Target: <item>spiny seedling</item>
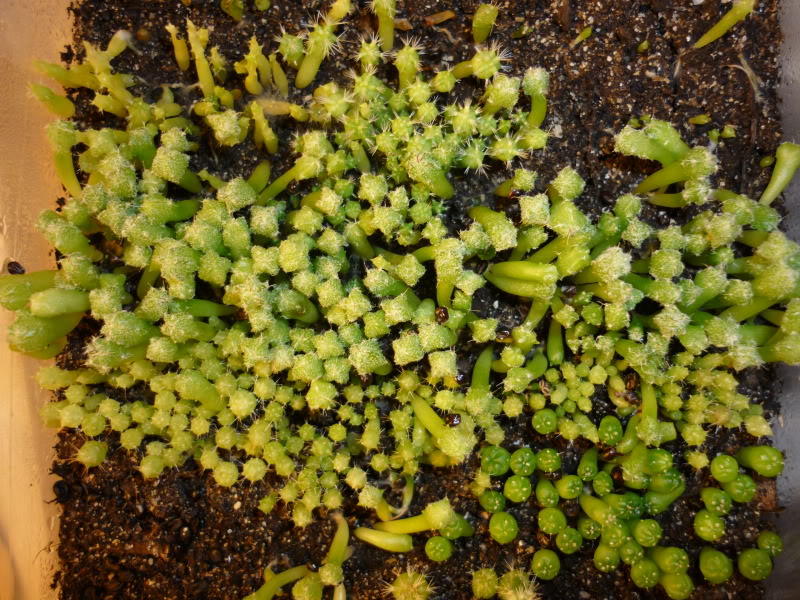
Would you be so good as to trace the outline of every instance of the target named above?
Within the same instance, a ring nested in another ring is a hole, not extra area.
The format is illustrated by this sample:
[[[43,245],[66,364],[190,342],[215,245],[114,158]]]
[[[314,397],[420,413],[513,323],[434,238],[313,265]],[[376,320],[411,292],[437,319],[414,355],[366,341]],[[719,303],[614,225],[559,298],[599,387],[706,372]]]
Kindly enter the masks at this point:
[[[424,573],[420,571],[415,570],[409,565],[406,571],[398,574],[392,582],[386,584],[386,591],[396,600],[427,600],[435,591],[434,587],[428,582]]]

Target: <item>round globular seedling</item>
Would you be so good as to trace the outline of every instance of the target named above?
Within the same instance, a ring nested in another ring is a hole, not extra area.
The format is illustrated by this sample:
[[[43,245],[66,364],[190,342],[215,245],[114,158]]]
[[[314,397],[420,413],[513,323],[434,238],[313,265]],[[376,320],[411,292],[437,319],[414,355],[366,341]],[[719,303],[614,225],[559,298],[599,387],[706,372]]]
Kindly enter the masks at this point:
[[[772,571],[772,561],[768,552],[761,549],[747,549],[740,553],[737,560],[737,565],[740,573],[748,579],[755,581],[761,581],[769,576]]]
[[[425,545],[425,552],[429,559],[435,562],[443,562],[450,558],[453,549],[450,541],[441,536],[435,536],[430,538],[429,538]]]
[[[508,451],[498,446],[487,446],[480,450],[481,466],[482,471],[492,476],[500,476],[504,474],[509,470],[511,457]]]
[[[540,549],[535,552],[531,562],[531,572],[539,578],[548,581],[554,579],[558,574],[560,570],[560,561],[557,554],[551,550],[545,549]]]
[[[492,538],[500,544],[506,544],[512,541],[517,537],[518,531],[518,525],[516,519],[511,515],[505,512],[499,512],[492,515],[489,524],[489,531]]]

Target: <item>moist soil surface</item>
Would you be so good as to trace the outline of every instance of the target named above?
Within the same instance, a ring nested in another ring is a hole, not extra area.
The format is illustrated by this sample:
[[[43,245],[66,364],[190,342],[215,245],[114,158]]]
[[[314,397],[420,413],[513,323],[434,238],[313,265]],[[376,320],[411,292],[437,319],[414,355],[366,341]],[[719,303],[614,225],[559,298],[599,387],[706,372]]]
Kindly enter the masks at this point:
[[[572,166],[586,179],[586,192],[577,200],[581,208],[597,217],[656,165],[613,153],[613,135],[633,117],[648,115],[673,122],[689,144],[708,144],[708,131],[730,124],[737,134],[716,148],[720,163],[716,184],[757,198],[770,176],[758,161],[773,153],[781,137],[778,96],[779,0],[759,1],[757,11],[724,38],[698,51],[690,46],[730,6],[715,0],[700,3],[621,0],[503,0],[492,38],[509,52],[508,72],[519,76],[527,67],[542,66],[552,74],[546,127],[551,135],[547,148],[518,164],[539,172],[538,192],[563,166]],[[268,516],[257,510],[258,501],[277,483],[274,479],[222,489],[192,461],[154,481],[144,481],[135,460],[109,433],[110,454],[102,466],[88,471],[71,459],[83,441],[76,431],[61,431],[53,471],[61,478],[52,490],[62,509],[58,551],[62,565],[54,580],[63,599],[239,599],[259,588],[266,565],[277,571],[301,564],[320,565],[335,530],[331,519],[321,513],[308,528],[297,529],[280,505]],[[117,29],[136,33],[136,52],[125,52],[114,62],[116,70],[137,76],[136,93],[156,98],[161,83],[175,84],[176,99],[187,106],[197,97],[191,71],[184,73],[176,68],[165,24],[182,24],[187,17],[211,31],[211,41],[231,63],[241,57],[252,34],[274,52],[282,28],[298,34],[324,6],[317,0],[278,2],[264,14],[249,7],[245,19],[237,24],[211,0],[193,0],[188,7],[176,0],[79,0],[69,10],[74,23],[74,44],[63,52],[66,62],[82,58],[82,40],[104,46]],[[445,470],[424,466],[417,478],[411,514],[444,495],[475,525],[476,535],[456,541],[452,558],[437,565],[424,556],[422,535],[411,554],[393,555],[356,542],[344,569],[349,598],[364,600],[385,597],[385,584],[408,565],[426,570],[439,599],[471,599],[470,572],[482,567],[528,566],[535,549],[554,546],[554,540],[536,533],[537,507],[532,500],[509,508],[520,524],[519,538],[502,547],[488,536],[488,518],[467,488],[478,462],[475,457],[460,467]],[[424,70],[430,74],[472,56],[470,19],[478,2],[471,0],[398,0],[398,19],[424,50]],[[565,600],[667,598],[661,589],[639,590],[631,582],[626,565],[606,575],[592,565],[593,543],[587,542],[577,554],[561,557],[561,574],[552,582],[540,582],[541,597]],[[702,544],[690,525],[701,504],[698,494],[708,481],[707,470],[696,474],[683,460],[684,444],[675,441],[668,446],[688,480],[686,493],[657,519],[665,530],[661,543],[686,548],[694,565]],[[763,480],[756,501],[735,507],[725,519],[727,532],[717,546],[731,556],[753,544],[760,529],[771,527],[769,515],[779,509],[773,480]],[[501,165],[482,175],[456,176],[457,195],[448,203],[446,223],[455,231],[463,227],[467,207],[481,200],[495,203],[491,190],[509,174]],[[224,179],[247,174],[265,156],[248,142],[231,149],[206,148],[194,155],[194,170],[205,168]],[[360,1],[344,32],[339,53],[325,61],[316,81],[343,80],[360,35],[376,28],[366,2]],[[561,452],[564,471],[573,473],[585,445],[534,433],[528,417],[506,421],[506,448],[555,446]],[[474,308],[482,316],[495,316],[507,330],[521,321],[526,309],[513,298],[488,287],[476,293]],[[741,372],[741,391],[764,405],[768,416],[778,414],[775,399],[780,387],[771,368]],[[706,586],[695,565],[690,573],[698,586],[692,598],[762,598],[764,588],[737,575],[724,585]],[[755,441],[737,430],[711,430],[705,450],[712,456]],[[81,127],[119,126],[120,122],[93,109],[86,93],[74,92]],[[59,362],[64,367],[80,366],[84,342],[97,328],[88,321],[75,332]],[[282,173],[293,159],[288,144],[297,127],[287,119],[272,124],[281,139],[281,152],[273,164],[273,173]],[[655,226],[686,222],[692,211],[646,207],[643,218]],[[353,527],[374,519],[345,492],[344,511]],[[460,367],[468,374],[477,351],[465,340],[460,347]],[[453,94],[460,99],[480,96],[479,84],[465,79]],[[425,16],[451,9],[456,16],[435,26],[426,25]],[[612,408],[600,392],[594,402],[597,421]],[[120,400],[148,399],[146,392],[133,387]],[[707,125],[691,125],[689,119],[702,113],[712,117]],[[572,46],[577,34],[591,25],[591,37]],[[387,66],[380,77],[392,81],[395,72]],[[306,92],[291,91],[295,101],[302,102]],[[400,489],[386,495],[398,505]],[[650,42],[647,51],[636,51],[643,41]],[[227,86],[241,84],[235,75]],[[577,515],[577,505],[564,509]],[[496,207],[514,212],[500,201]]]

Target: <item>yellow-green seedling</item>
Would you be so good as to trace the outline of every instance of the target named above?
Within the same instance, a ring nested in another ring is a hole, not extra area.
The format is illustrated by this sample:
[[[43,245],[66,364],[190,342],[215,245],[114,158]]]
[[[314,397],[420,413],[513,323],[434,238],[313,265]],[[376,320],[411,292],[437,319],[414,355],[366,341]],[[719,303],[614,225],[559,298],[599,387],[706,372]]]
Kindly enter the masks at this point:
[[[448,499],[444,497],[441,501],[432,502],[425,507],[420,515],[397,520],[377,523],[374,529],[384,532],[398,534],[408,534],[431,530],[440,531],[449,527],[459,520],[459,516],[452,508]]]
[[[220,0],[220,7],[222,10],[236,21],[240,21],[242,19],[244,12],[244,0]]]
[[[45,270],[15,275],[7,274],[0,275],[0,305],[9,310],[17,310],[24,309],[33,294],[51,289],[55,286],[58,271]]]
[[[502,68],[505,61],[509,60],[510,55],[496,44],[492,44],[487,48],[483,47],[479,47],[473,57],[454,66],[451,71],[453,76],[457,79],[462,79],[466,77],[473,76],[479,79],[488,80],[498,73]]]
[[[426,600],[433,594],[435,594],[435,587],[428,582],[425,573],[415,570],[409,565],[406,571],[401,573],[390,583],[386,584],[385,590],[387,595],[391,595],[396,600]]]
[[[187,19],[187,35],[190,47],[194,60],[199,86],[203,93],[204,98],[209,99],[214,96],[215,84],[214,79],[209,62],[205,54],[205,49],[208,42],[209,30],[202,28],[197,28],[192,21]]]
[[[482,599],[494,598],[497,593],[498,583],[498,577],[496,571],[490,568],[485,568],[472,572],[472,591],[475,598]]]
[[[209,59],[212,73],[217,83],[222,84],[226,82],[228,75],[228,62],[225,57],[221,54],[219,49],[217,46],[213,46],[210,51],[210,55]]]
[[[729,579],[733,573],[733,563],[727,555],[720,551],[707,546],[701,550],[699,560],[699,568],[704,578],[709,582],[716,585],[723,583]]]
[[[679,134],[671,124],[652,118],[643,128],[637,128],[627,125],[615,136],[615,151],[627,155],[645,159],[658,161],[664,166],[671,164],[685,156],[690,148],[684,143]]]
[[[278,90],[280,95],[284,98],[288,97],[289,93],[289,80],[275,53],[271,53],[269,57],[269,61],[272,73],[273,83],[274,87]]]
[[[760,197],[759,202],[764,205],[770,205],[784,190],[789,185],[800,165],[800,145],[788,142],[784,142],[778,147],[775,157],[775,162],[769,184]]]
[[[281,588],[293,582],[295,582],[312,573],[305,565],[291,568],[277,574],[273,574],[269,567],[265,571],[265,578],[266,581],[262,587],[252,594],[246,596],[244,600],[271,600],[276,594],[280,593]],[[268,579],[266,575],[269,574]]]
[[[70,122],[64,121],[57,121],[48,125],[47,130],[47,136],[54,154],[54,165],[58,176],[63,186],[73,197],[77,198],[81,197],[82,189],[75,170],[72,155],[72,147],[78,143],[75,126]]]
[[[776,448],[769,446],[749,446],[739,450],[736,455],[736,459],[740,465],[755,471],[760,475],[766,477],[777,477],[783,470],[784,461],[782,453]]]
[[[561,566],[559,557],[554,551],[547,549],[540,549],[535,552],[531,562],[531,572],[539,579],[547,581],[554,579],[559,573]]]
[[[544,121],[547,111],[547,95],[549,84],[549,74],[541,67],[530,68],[525,72],[522,83],[523,91],[531,100],[531,109],[528,116],[527,121],[528,126],[532,128],[539,128]]]
[[[396,0],[372,0],[371,5],[372,10],[378,18],[378,34],[383,52],[390,52],[394,46],[396,6]]]
[[[679,161],[675,162],[652,174],[637,186],[635,193],[645,193],[675,183],[708,177],[717,170],[717,160],[706,148],[693,148]]]
[[[30,83],[29,88],[34,97],[38,100],[49,110],[58,117],[65,119],[71,118],[75,113],[75,106],[71,100],[54,92],[45,86]]]
[[[191,63],[189,49],[186,40],[179,37],[178,31],[176,26],[170,23],[164,27],[170,35],[174,54],[179,69],[183,71],[187,71]]]
[[[420,59],[420,52],[421,48],[413,42],[406,42],[402,48],[396,52],[394,59],[394,65],[398,72],[399,90],[405,90],[415,82],[420,71],[421,62]]]
[[[503,263],[497,263],[488,271],[484,275],[489,282],[508,293],[523,297],[549,300],[555,291],[555,284],[558,279],[558,271],[555,265],[537,263],[526,261],[510,261]]]
[[[713,26],[694,43],[693,48],[698,49],[703,47],[713,42],[721,37],[737,24],[746,18],[755,9],[756,0],[735,0],[730,10]]]
[[[100,89],[100,84],[96,77],[91,71],[90,65],[86,63],[79,63],[72,65],[69,69],[62,66],[43,61],[37,60],[33,64],[37,71],[54,80],[65,88],[85,88],[97,91]]]
[[[300,89],[307,87],[314,80],[323,60],[333,51],[338,42],[335,31],[340,22],[349,12],[351,8],[350,0],[335,0],[325,18],[317,23],[307,35],[305,54],[299,68],[295,81],[295,86]]]
[[[659,583],[668,597],[672,600],[687,600],[692,594],[695,588],[691,578],[687,573],[681,572],[679,573],[662,573],[659,579]]]
[[[476,44],[481,44],[490,36],[497,17],[499,13],[499,7],[493,4],[480,4],[477,8],[473,16],[472,25],[472,29],[473,39]]]
[[[105,460],[108,450],[107,444],[103,442],[92,440],[87,440],[77,452],[75,460],[81,463],[88,468],[99,466]]]
[[[302,61],[304,52],[304,45],[301,37],[287,33],[282,29],[281,36],[275,38],[279,42],[278,52],[289,66],[296,70],[298,69]]]
[[[254,95],[260,95],[272,82],[272,70],[268,58],[264,55],[262,46],[254,35],[250,40],[247,54],[239,61],[234,64],[234,68],[237,73],[245,76],[245,87],[248,92]]]
[[[591,36],[593,32],[593,28],[590,26],[585,27],[587,28],[582,29],[579,33],[570,43],[570,48],[573,48],[581,43],[587,39]]]
[[[771,573],[773,568],[772,559],[767,551],[760,549],[751,548],[745,550],[740,553],[737,559],[737,566],[740,573],[746,578],[753,581],[761,581],[767,578]]]
[[[517,568],[511,568],[499,578],[497,586],[497,596],[502,600],[514,600],[535,599],[540,597],[538,584],[525,569]]]
[[[518,101],[521,82],[518,78],[509,77],[503,74],[497,74],[487,86],[483,99],[484,106],[482,112],[485,115],[493,115],[501,110],[510,109],[514,107]]]

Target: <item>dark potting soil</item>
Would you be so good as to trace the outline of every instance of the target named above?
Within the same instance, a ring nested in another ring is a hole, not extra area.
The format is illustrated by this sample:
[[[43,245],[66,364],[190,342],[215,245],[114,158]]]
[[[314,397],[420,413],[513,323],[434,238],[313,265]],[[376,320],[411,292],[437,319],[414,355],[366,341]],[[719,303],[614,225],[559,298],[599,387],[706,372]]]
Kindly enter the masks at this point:
[[[538,192],[563,166],[573,166],[587,182],[579,207],[597,216],[655,165],[613,153],[613,135],[633,116],[651,115],[674,123],[689,144],[708,144],[707,132],[731,124],[737,133],[718,147],[718,185],[757,198],[770,176],[758,161],[774,151],[781,138],[777,90],[780,41],[777,0],[759,1],[757,11],[724,38],[699,51],[690,46],[728,8],[717,0],[697,5],[660,0],[503,0],[492,38],[510,51],[509,72],[518,76],[529,66],[542,66],[552,74],[546,125],[551,135],[547,148],[518,163],[539,172]],[[301,564],[320,565],[334,532],[333,522],[322,513],[306,529],[297,529],[280,506],[266,517],[256,506],[277,480],[220,488],[192,462],[164,473],[158,481],[143,481],[136,460],[109,435],[110,454],[101,467],[88,470],[70,460],[82,442],[79,432],[61,431],[57,448],[55,497],[62,507],[58,553],[62,564],[54,582],[64,600],[200,598],[238,600],[259,587],[267,564],[276,571]],[[161,83],[174,83],[177,100],[186,106],[196,99],[192,72],[177,70],[164,24],[182,24],[187,17],[211,31],[211,41],[231,63],[241,57],[252,34],[269,46],[283,28],[295,34],[324,6],[319,0],[279,1],[265,13],[252,12],[238,25],[219,9],[217,0],[193,0],[189,8],[177,0],[78,0],[70,9],[76,41],[63,55],[66,61],[82,56],[81,40],[103,45],[119,28],[137,32],[136,52],[124,52],[115,62],[116,70],[135,74],[138,94],[157,94]],[[474,524],[476,535],[456,541],[452,558],[439,565],[426,559],[420,538],[411,554],[393,555],[356,542],[344,570],[349,597],[358,600],[385,598],[384,585],[408,565],[426,570],[441,600],[471,599],[470,572],[481,567],[527,566],[535,549],[555,546],[551,538],[536,535],[537,508],[532,500],[509,509],[521,525],[518,540],[502,547],[488,536],[488,518],[467,488],[478,461],[474,458],[451,470],[422,467],[416,481],[412,513],[444,495]],[[477,0],[398,0],[398,16],[412,27],[405,34],[424,46],[424,69],[431,73],[471,56],[470,22]],[[592,564],[593,544],[587,542],[577,554],[561,557],[561,573],[553,582],[541,582],[540,596],[562,600],[667,598],[659,588],[643,592],[632,585],[625,565],[609,575],[599,572]],[[694,560],[704,543],[695,536],[690,523],[701,504],[698,494],[707,482],[707,471],[697,474],[683,462],[684,444],[674,441],[669,447],[687,478],[687,492],[657,519],[665,530],[661,544],[684,547]],[[717,545],[731,556],[752,545],[759,531],[770,526],[769,513],[779,509],[773,481],[764,480],[757,501],[735,507],[726,518],[726,535]],[[479,201],[496,202],[490,191],[509,174],[498,165],[484,175],[455,177],[457,195],[448,203],[446,220],[454,231],[467,222],[465,209]],[[193,156],[193,169],[206,169],[224,179],[247,174],[265,156],[248,141],[231,149],[205,148]],[[504,421],[507,448],[557,446],[566,470],[574,469],[586,444],[535,434],[527,418]],[[376,28],[365,1],[360,0],[344,31],[341,54],[326,60],[316,82],[343,79],[360,35]],[[489,287],[477,292],[473,308],[482,316],[496,316],[507,330],[523,320],[525,307],[511,297]],[[776,415],[778,384],[771,367],[740,373],[741,391],[765,406],[768,415]],[[696,566],[690,572],[698,587],[692,598],[762,598],[763,587],[736,575],[725,585],[703,586]],[[710,432],[705,451],[730,453],[753,439],[741,432],[720,429]],[[88,321],[75,332],[58,364],[70,368],[81,364],[85,341],[98,329]],[[297,125],[280,118],[272,125],[281,140],[281,153],[273,161],[273,173],[283,172],[293,159],[288,147]],[[80,126],[119,126],[115,118],[100,114],[88,102],[89,94],[76,92]],[[646,206],[643,219],[660,226],[687,220],[692,213]],[[370,523],[374,517],[346,494],[344,512],[352,525]],[[468,374],[478,350],[464,340],[459,366]],[[480,85],[467,79],[453,93],[458,98],[477,97]],[[448,9],[457,15],[437,26],[426,26],[424,17]],[[612,410],[600,392],[594,401],[597,419]],[[689,124],[690,117],[708,113],[712,122],[702,126]],[[593,35],[573,47],[570,43],[588,25]],[[133,388],[119,399],[149,398],[141,389]],[[517,40],[511,34],[523,25],[531,31]],[[647,39],[650,49],[639,54],[636,47]],[[293,99],[301,102],[307,93],[292,90]],[[388,66],[380,76],[392,80],[394,71]]]

